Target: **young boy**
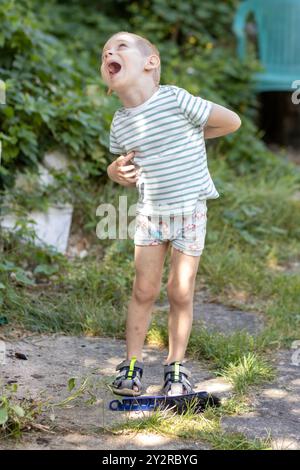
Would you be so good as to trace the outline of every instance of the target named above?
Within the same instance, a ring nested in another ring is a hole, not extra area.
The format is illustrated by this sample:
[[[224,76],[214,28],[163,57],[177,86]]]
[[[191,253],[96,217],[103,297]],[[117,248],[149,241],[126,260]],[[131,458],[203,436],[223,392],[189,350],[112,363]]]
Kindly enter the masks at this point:
[[[207,216],[206,200],[220,197],[208,171],[204,139],[219,137],[235,131],[240,127],[241,121],[238,115],[232,111],[202,98],[193,96],[185,90],[173,85],[160,85],[160,55],[156,47],[143,37],[127,32],[119,32],[111,37],[103,47],[101,70],[102,78],[109,88],[109,94],[114,90],[124,106],[116,111],[110,128],[110,151],[120,156],[108,166],[107,173],[112,180],[126,187],[137,186],[139,194],[136,211],[135,246],[135,275],[126,324],[127,358],[116,368],[119,372],[112,385],[115,394],[136,396],[141,395],[143,370],[142,351],[150,320],[153,305],[159,294],[164,261],[170,242],[172,246],[170,268],[167,290],[170,307],[168,322],[169,336],[169,353],[164,365],[164,382],[163,393],[167,395],[179,395],[193,392],[189,371],[182,365],[193,322],[193,294],[200,256],[204,248]]]

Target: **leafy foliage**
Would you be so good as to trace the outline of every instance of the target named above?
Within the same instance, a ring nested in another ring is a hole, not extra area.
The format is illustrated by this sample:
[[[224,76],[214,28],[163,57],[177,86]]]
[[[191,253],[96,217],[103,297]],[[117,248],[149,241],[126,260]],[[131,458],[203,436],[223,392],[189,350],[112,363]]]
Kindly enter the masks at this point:
[[[16,396],[18,389],[17,383],[3,387],[1,385],[0,396],[0,438],[11,436],[9,437],[20,438],[22,430],[30,427],[39,411],[39,407],[31,400],[21,399],[23,400],[18,400]]]
[[[6,185],[12,185],[15,169],[35,168],[45,152],[53,147],[64,147],[77,169],[86,168],[89,177],[93,178],[104,172],[110,159],[108,155],[108,133],[113,112],[120,104],[116,96],[108,97],[104,95],[104,85],[99,78],[99,59],[101,47],[110,35],[121,30],[130,30],[147,37],[158,45],[162,61],[162,83],[174,83],[218,103],[231,107],[242,115],[247,132],[239,133],[240,140],[234,142],[238,162],[237,169],[249,154],[249,143],[258,146],[260,155],[265,151],[264,146],[256,144],[260,139],[254,126],[247,120],[255,118],[256,108],[251,76],[259,66],[253,57],[242,66],[233,52],[235,47],[234,36],[230,31],[237,0],[211,3],[207,0],[200,3],[195,0],[185,3],[174,0],[166,3],[161,0],[136,2],[120,0],[116,2],[107,2],[103,5],[89,5],[81,1],[67,2],[52,0],[46,3],[35,0],[0,0],[0,21],[3,26],[0,38],[0,78],[6,82],[7,105],[0,107],[0,138],[3,142],[3,164],[0,168],[0,181]],[[226,137],[223,141],[222,152],[234,145]]]
[[[107,98],[95,102],[94,95],[100,93],[103,85],[99,83],[98,71],[90,58],[95,51],[82,50],[78,44],[79,38],[71,43],[73,36],[70,24],[66,24],[66,34],[62,35],[63,14],[58,22],[58,12],[53,2],[47,3],[47,9],[42,5],[39,11],[39,2],[32,0],[0,0],[0,20],[3,27],[0,37],[0,77],[5,81],[7,104],[0,107],[0,137],[3,142],[3,164],[0,170],[3,183],[10,184],[12,180],[12,169],[27,166],[31,168],[36,166],[46,150],[53,147],[63,147],[77,164],[86,158],[95,163],[103,172],[106,167],[105,152],[108,140],[107,131],[109,124],[110,113],[100,110],[104,106],[108,109]],[[95,19],[98,23],[98,30],[107,22],[100,12]],[[83,24],[79,34],[85,29]],[[88,88],[92,83],[95,88]],[[57,34],[52,33],[57,29]]]

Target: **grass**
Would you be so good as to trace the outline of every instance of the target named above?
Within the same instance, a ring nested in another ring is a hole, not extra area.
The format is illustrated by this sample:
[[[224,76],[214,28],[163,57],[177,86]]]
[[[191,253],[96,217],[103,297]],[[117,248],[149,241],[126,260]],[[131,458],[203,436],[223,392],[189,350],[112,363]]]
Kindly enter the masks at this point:
[[[221,198],[217,201],[209,201],[208,225],[206,247],[203,253],[198,274],[197,283],[205,284],[213,300],[245,310],[263,312],[267,322],[266,328],[256,339],[245,333],[235,333],[231,335],[211,334],[204,330],[192,332],[187,352],[194,358],[204,358],[212,361],[217,370],[223,369],[249,352],[259,354],[270,349],[289,346],[291,342],[300,336],[298,301],[300,293],[300,274],[289,274],[283,267],[293,260],[300,247],[300,202],[291,198],[299,186],[300,177],[294,166],[285,164],[279,159],[272,160],[272,165],[259,175],[248,175],[237,178],[221,157],[211,163],[212,171],[219,183]],[[95,224],[89,232],[93,235],[91,252],[86,259],[71,262],[52,253],[44,254],[33,246],[22,247],[16,240],[3,241],[2,258],[16,266],[10,270],[0,268],[2,310],[11,323],[17,322],[31,330],[109,336],[124,338],[125,330],[125,317],[134,274],[133,251],[133,240],[99,240],[94,236]],[[120,195],[128,195],[128,207],[135,202],[135,190],[121,188],[109,182],[95,199],[100,203],[110,201],[118,208]],[[148,340],[159,347],[167,344],[166,324],[157,325],[154,321],[148,335]],[[161,299],[166,298],[165,289],[168,276],[168,254],[164,269],[161,295]],[[21,281],[27,271],[33,273],[35,287]],[[16,273],[16,267],[23,270],[19,275],[19,283],[11,279],[11,275]],[[97,253],[100,246],[105,248],[104,256]],[[88,204],[88,222],[91,218],[90,200]],[[58,269],[52,274],[50,268],[55,265]]]
[[[200,327],[193,330],[190,339],[187,351],[189,355],[195,359],[205,359],[212,361],[216,370],[220,370],[227,366],[230,363],[235,363],[238,359],[249,351],[254,351],[257,346],[255,337],[246,332],[240,331],[235,332],[229,335],[225,335],[224,333],[214,333]]]
[[[283,164],[279,159],[272,162],[274,168],[254,177],[250,175],[237,178],[226,164],[225,160],[221,158],[211,163],[212,172],[219,183],[221,196],[218,201],[209,201],[208,225],[206,247],[203,253],[198,274],[198,281],[205,284],[214,300],[246,310],[263,312],[267,320],[267,328],[264,334],[269,347],[287,346],[300,335],[298,303],[300,288],[299,274],[289,274],[283,267],[292,261],[300,250],[300,202],[291,198],[299,186],[300,177],[294,166]],[[92,250],[86,259],[73,262],[51,255],[45,260],[34,247],[20,248],[17,242],[7,243],[3,255],[5,259],[20,265],[20,258],[23,270],[32,272],[36,282],[47,280],[49,285],[32,286],[11,281],[10,272],[0,271],[2,307],[10,321],[18,321],[30,329],[41,331],[63,331],[69,333],[100,334],[124,337],[126,306],[130,294],[134,272],[132,240],[99,240],[94,236],[95,224],[90,230],[92,237]],[[128,195],[128,207],[135,202],[135,190],[121,188],[108,183],[95,199],[98,203],[110,201],[118,208],[120,195]],[[35,274],[35,269],[42,264],[50,267],[57,264],[57,272],[53,274]],[[248,337],[238,338],[232,337],[233,349],[241,342],[252,351]],[[164,268],[161,299],[165,298],[165,290],[168,274],[168,257]],[[100,256],[96,248],[105,246],[105,254]],[[217,336],[218,347],[222,347],[222,340]],[[156,331],[158,344],[162,332]],[[90,213],[87,224],[90,228]],[[89,214],[91,209],[89,200],[88,207]],[[151,333],[154,342],[154,329]]]
[[[239,358],[239,359],[236,363],[230,362],[219,374],[233,384],[235,391],[240,394],[245,393],[250,385],[259,385],[274,378],[275,374],[273,368],[262,358],[255,354],[250,353]]]
[[[300,322],[298,305],[300,292],[300,273],[291,274],[286,268],[291,262],[299,260],[300,244],[300,201],[292,197],[299,190],[300,182],[299,169],[292,165],[278,163],[268,174],[257,175],[256,180],[248,176],[227,183],[228,177],[225,162],[211,170],[222,179],[225,197],[218,203],[212,202],[210,208],[210,217],[208,221],[207,242],[201,261],[202,269],[201,275],[215,300],[246,310],[263,312],[268,320],[268,336],[273,341],[278,339],[278,345],[287,346],[300,335]],[[278,173],[281,166],[282,178]]]
[[[238,331],[230,335],[226,335],[222,333],[213,333],[202,327],[196,326],[192,331],[187,349],[187,353],[193,360],[207,360],[217,375],[225,378],[232,384],[235,391],[240,394],[246,393],[249,387],[253,385],[258,385],[273,379],[275,375],[273,368],[264,357],[266,348],[266,344],[261,337],[255,337],[244,331]],[[156,318],[151,327],[147,336],[147,342],[152,345],[159,347],[166,347],[168,343],[166,320],[166,316],[156,314]]]
[[[269,437],[264,438],[260,439],[259,438],[253,439],[248,438],[242,433],[229,433],[221,432],[210,438],[214,449],[221,450],[271,450],[271,441]]]
[[[202,414],[195,414],[192,408],[184,414],[179,415],[171,411],[155,411],[149,416],[128,419],[124,422],[113,427],[113,432],[126,432],[130,433],[142,432],[153,433],[167,437],[189,440],[200,440],[210,445],[213,449],[240,450],[263,450],[270,449],[270,438],[258,439],[253,439],[247,438],[243,433],[229,433],[222,431],[220,415],[220,411],[208,409]]]
[[[247,394],[249,387],[259,385],[273,378],[274,372],[267,359],[268,355],[276,349],[287,347],[300,336],[299,300],[300,296],[300,272],[289,270],[293,263],[300,260],[300,201],[293,195],[299,191],[300,181],[299,168],[275,158],[258,173],[236,176],[223,157],[211,160],[210,168],[222,197],[215,201],[209,201],[206,247],[202,255],[195,288],[205,285],[210,299],[238,309],[263,314],[266,326],[256,337],[243,331],[230,334],[212,333],[203,328],[193,329],[186,354],[195,359],[206,360],[215,373],[224,377],[233,385],[234,394],[211,418],[206,412],[203,416],[177,417],[164,420],[157,414],[142,422],[136,422],[141,428],[178,433],[181,437],[188,436],[203,438],[215,448],[268,448],[268,440],[248,440],[244,435],[223,433],[220,426],[220,418],[225,414],[237,414],[247,409]],[[21,245],[15,237],[2,238],[0,250],[0,303],[3,314],[9,320],[9,325],[16,324],[33,331],[108,336],[123,339],[125,335],[125,317],[134,275],[133,240],[99,240],[94,236],[95,228],[91,211],[93,206],[88,199],[85,227],[93,245],[85,260],[68,261],[64,257],[40,250],[31,245]],[[166,315],[155,314],[147,339],[148,343],[164,348],[168,342]],[[135,202],[135,191],[117,187],[110,182],[97,194],[96,203],[111,201],[118,207],[119,195],[129,195],[128,207]],[[165,299],[169,267],[169,253],[164,268],[160,300]],[[82,196],[81,205],[86,200]]]

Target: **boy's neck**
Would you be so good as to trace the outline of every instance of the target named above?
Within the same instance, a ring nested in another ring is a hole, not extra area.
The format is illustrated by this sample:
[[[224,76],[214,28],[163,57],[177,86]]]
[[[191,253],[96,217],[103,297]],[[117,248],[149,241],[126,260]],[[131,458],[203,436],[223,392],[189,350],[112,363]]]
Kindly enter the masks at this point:
[[[125,92],[116,92],[124,107],[129,108],[138,106],[142,104],[149,99],[150,99],[153,94],[159,89],[159,85],[157,85],[153,84],[151,87],[147,88],[136,88],[124,91]]]

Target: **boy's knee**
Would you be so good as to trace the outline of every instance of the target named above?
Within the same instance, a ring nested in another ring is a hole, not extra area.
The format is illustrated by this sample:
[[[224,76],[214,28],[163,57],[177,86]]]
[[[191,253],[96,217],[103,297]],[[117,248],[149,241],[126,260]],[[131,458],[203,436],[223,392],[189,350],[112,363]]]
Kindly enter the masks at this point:
[[[191,302],[193,298],[193,290],[189,287],[191,286],[180,286],[177,284],[168,283],[167,288],[167,293],[169,302],[172,303],[180,305],[185,305]]]
[[[142,302],[149,302],[154,301],[156,300],[158,296],[160,291],[160,287],[156,286],[153,286],[148,283],[144,282],[146,283],[135,283],[133,290],[133,295],[137,301]]]

